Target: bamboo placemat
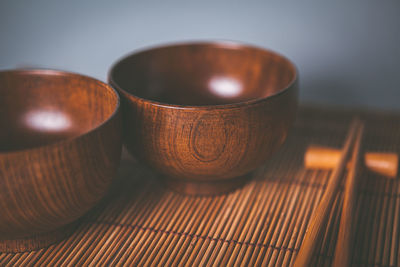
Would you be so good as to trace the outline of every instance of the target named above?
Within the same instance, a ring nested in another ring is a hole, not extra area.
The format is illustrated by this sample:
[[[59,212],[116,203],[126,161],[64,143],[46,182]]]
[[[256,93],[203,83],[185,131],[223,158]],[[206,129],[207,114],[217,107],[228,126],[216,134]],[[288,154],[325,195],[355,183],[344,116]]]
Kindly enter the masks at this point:
[[[119,176],[108,197],[78,222],[75,230],[70,237],[47,248],[32,252],[0,254],[0,265],[125,265],[174,265],[194,266],[198,265],[289,266],[293,263],[300,246],[311,215],[324,191],[329,172],[303,169],[303,156],[305,148],[309,143],[341,147],[352,116],[357,112],[328,110],[316,108],[301,108],[295,125],[286,143],[274,157],[254,173],[254,179],[242,188],[231,193],[216,197],[187,197],[165,189],[151,171],[141,166],[125,154],[122,161]],[[388,179],[364,172],[361,178],[363,182],[359,190],[356,215],[357,227],[353,260],[354,266],[400,266],[400,260],[400,184],[399,179]],[[400,152],[400,115],[361,112],[366,122],[364,145],[367,150]],[[333,256],[339,223],[338,208],[343,198],[340,193],[331,212],[328,225],[314,260],[315,266],[330,266]]]

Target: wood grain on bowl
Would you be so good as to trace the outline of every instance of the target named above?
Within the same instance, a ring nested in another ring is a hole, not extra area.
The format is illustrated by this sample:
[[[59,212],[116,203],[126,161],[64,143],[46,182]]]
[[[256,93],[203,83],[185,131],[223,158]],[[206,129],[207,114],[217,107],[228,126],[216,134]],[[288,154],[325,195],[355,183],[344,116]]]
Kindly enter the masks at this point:
[[[229,191],[241,184],[243,177],[264,162],[284,141],[296,115],[297,103],[297,71],[290,61],[273,52],[258,48],[230,43],[192,43],[161,47],[139,52],[126,57],[114,65],[110,72],[109,81],[120,93],[123,101],[125,142],[129,150],[139,159],[162,174],[168,184],[178,191],[191,194],[216,194]]]
[[[106,84],[88,77],[76,74],[47,70],[15,70],[0,72],[0,153],[0,251],[11,251],[18,252],[40,248],[56,241],[66,234],[68,226],[80,217],[100,200],[105,195],[119,164],[121,149],[121,120],[119,112],[119,98],[116,92]]]

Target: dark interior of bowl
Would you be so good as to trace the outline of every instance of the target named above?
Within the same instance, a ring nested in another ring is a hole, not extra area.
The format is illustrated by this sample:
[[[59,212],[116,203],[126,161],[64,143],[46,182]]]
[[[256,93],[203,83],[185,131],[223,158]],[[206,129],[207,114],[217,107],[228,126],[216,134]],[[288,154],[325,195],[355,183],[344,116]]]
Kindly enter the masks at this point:
[[[286,59],[272,52],[252,47],[230,44],[200,44],[195,44],[168,46],[149,50],[132,55],[122,60],[113,67],[110,74],[110,80],[112,84],[138,97],[169,104],[188,105],[206,105],[229,104],[268,97],[285,89],[296,77],[295,67]]]
[[[0,151],[10,151],[35,147],[47,144],[63,139],[74,137],[85,133],[99,125],[110,117],[118,106],[118,98],[114,92],[104,84],[88,77],[60,72],[46,71],[6,71],[0,73]]]

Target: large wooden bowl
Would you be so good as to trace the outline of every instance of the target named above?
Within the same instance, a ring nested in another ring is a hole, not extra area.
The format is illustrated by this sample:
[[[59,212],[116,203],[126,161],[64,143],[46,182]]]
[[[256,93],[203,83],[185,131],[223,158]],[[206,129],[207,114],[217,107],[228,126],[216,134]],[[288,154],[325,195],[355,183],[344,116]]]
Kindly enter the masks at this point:
[[[295,118],[297,106],[297,72],[293,64],[285,58],[268,50],[232,43],[189,43],[160,47],[132,54],[117,62],[111,69],[109,75],[109,83],[120,92],[123,101],[125,142],[129,151],[140,160],[152,167],[164,176],[166,183],[178,191],[190,194],[216,194],[230,191],[242,183],[243,177],[261,164],[282,145]]]
[[[0,251],[17,252],[36,249],[57,241],[68,233],[68,225],[76,220],[98,202],[105,194],[116,172],[120,157],[122,144],[118,94],[109,86],[91,78],[75,74],[49,70],[15,70],[0,72]]]

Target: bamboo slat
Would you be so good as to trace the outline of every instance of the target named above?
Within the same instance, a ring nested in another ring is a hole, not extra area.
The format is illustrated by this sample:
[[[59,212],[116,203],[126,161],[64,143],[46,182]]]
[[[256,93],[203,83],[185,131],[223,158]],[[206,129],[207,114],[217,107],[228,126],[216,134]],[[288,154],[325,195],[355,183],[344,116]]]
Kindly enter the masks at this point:
[[[293,266],[312,216],[325,192],[331,174],[330,170],[306,170],[303,165],[304,152],[309,144],[341,148],[352,118],[357,113],[365,123],[363,149],[370,151],[394,152],[400,154],[400,115],[386,113],[345,111],[303,107],[286,143],[278,153],[254,173],[254,178],[242,188],[228,194],[214,197],[190,197],[181,195],[164,188],[153,172],[143,167],[128,155],[124,154],[118,178],[106,198],[78,222],[75,231],[63,241],[37,251],[28,251],[21,253],[0,253],[0,266],[112,265],[171,266]],[[351,266],[363,266],[391,267],[400,265],[400,179],[389,179],[372,172],[362,171],[359,177],[353,220],[355,227],[352,249]],[[327,223],[311,262],[316,266],[331,266],[338,236],[343,195],[343,185],[341,185],[328,216]]]

